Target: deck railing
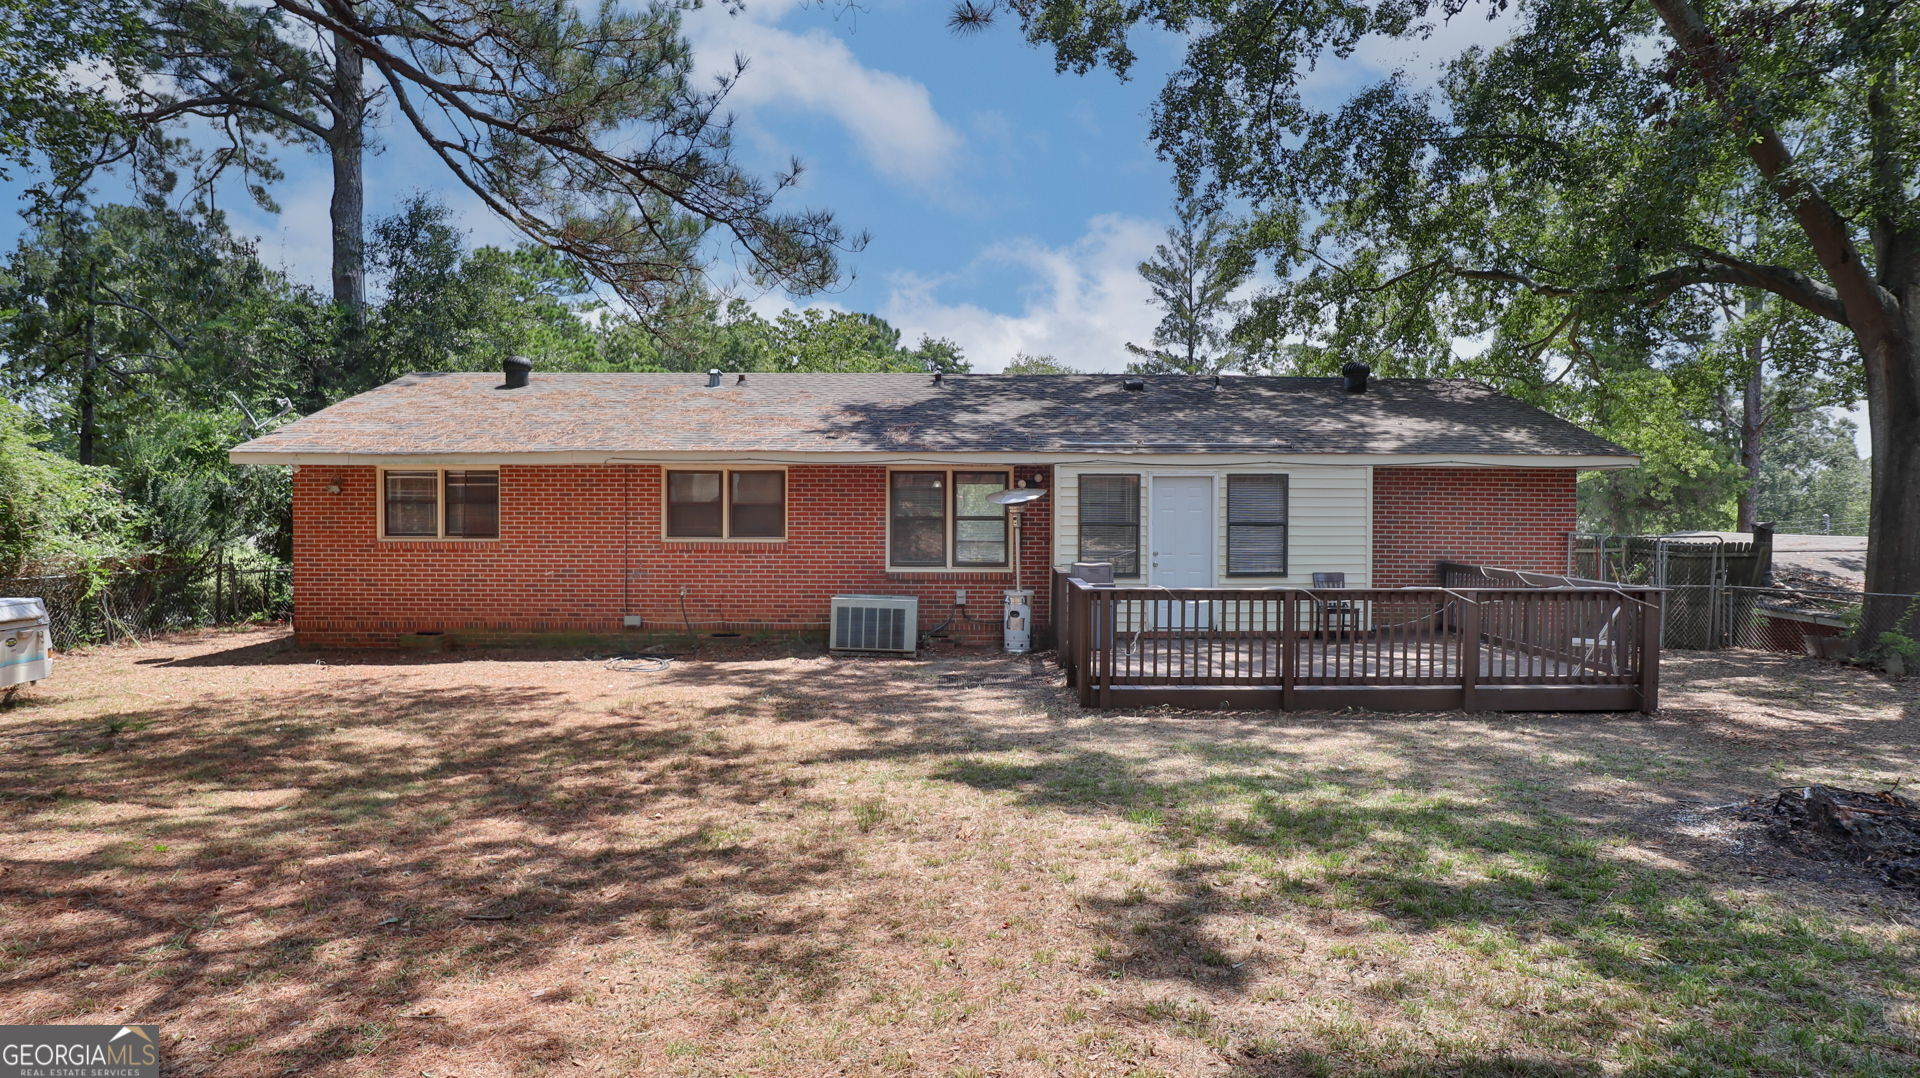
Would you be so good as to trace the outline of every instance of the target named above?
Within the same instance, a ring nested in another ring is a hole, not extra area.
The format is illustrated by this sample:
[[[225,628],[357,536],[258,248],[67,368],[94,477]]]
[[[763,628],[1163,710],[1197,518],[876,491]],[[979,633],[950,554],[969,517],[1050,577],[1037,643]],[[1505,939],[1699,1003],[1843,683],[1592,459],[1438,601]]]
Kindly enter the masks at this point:
[[[1418,587],[1390,589],[1169,589],[1149,586],[1093,585],[1056,571],[1054,586],[1055,633],[1060,665],[1085,706],[1168,704],[1190,707],[1364,708],[1428,710],[1653,710],[1657,705],[1660,593],[1657,589],[1593,586]]]

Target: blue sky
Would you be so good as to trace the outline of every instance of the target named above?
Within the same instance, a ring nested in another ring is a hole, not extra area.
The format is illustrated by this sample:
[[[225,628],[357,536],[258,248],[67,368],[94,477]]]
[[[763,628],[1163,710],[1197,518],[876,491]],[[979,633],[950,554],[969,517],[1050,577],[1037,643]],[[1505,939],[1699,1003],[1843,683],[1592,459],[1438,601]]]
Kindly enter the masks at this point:
[[[761,309],[821,304],[882,314],[911,341],[925,332],[958,340],[977,370],[996,370],[1020,351],[1050,354],[1087,369],[1116,369],[1125,364],[1124,341],[1147,339],[1157,318],[1136,271],[1170,221],[1171,174],[1146,145],[1147,110],[1176,52],[1168,39],[1149,40],[1137,78],[1124,83],[1105,71],[1085,77],[1055,74],[1050,54],[1028,47],[1010,27],[958,37],[945,28],[945,0],[751,0],[735,15],[716,1],[687,16],[687,30],[703,68],[728,69],[736,52],[750,61],[731,98],[739,159],[764,176],[799,158],[807,170],[783,205],[830,209],[849,231],[871,234],[866,250],[846,258],[849,281],[832,293],[797,299],[742,290]],[[234,186],[220,194],[235,229],[257,237],[264,259],[324,291],[327,278],[327,203],[330,179],[324,158],[293,147],[280,156],[287,178],[273,189],[281,212],[261,212]],[[451,205],[475,244],[517,242],[518,236],[459,186],[413,135],[386,122],[367,167],[369,220],[421,190]],[[10,245],[21,223],[8,213],[0,237]],[[22,184],[0,184],[0,196],[11,200]],[[117,196],[110,182],[95,193],[103,201]]]
[[[740,160],[767,176],[798,156],[807,172],[784,204],[830,209],[850,232],[869,232],[869,246],[847,259],[848,282],[833,293],[802,298],[746,293],[761,311],[817,304],[881,314],[911,342],[924,333],[956,340],[978,371],[998,370],[1018,353],[1048,354],[1084,370],[1119,369],[1129,360],[1124,343],[1148,340],[1159,317],[1137,272],[1171,221],[1171,173],[1147,145],[1148,110],[1180,50],[1178,41],[1148,32],[1134,42],[1140,57],[1131,82],[1103,70],[1084,76],[1055,74],[1050,52],[1026,46],[1012,25],[958,37],[946,28],[947,0],[746,0],[741,11],[712,0],[685,21],[701,66],[726,71],[737,53],[750,62],[731,95]],[[264,259],[325,290],[330,176],[324,159],[291,146],[280,158],[288,177],[273,189],[281,212],[262,212],[233,186],[220,199],[235,228],[258,238]],[[475,244],[517,242],[518,236],[460,187],[415,136],[388,121],[367,164],[370,220],[422,190],[452,206]],[[1464,45],[1498,33],[1484,19],[1468,15],[1441,27],[1417,56],[1389,43],[1366,42],[1352,59],[1324,67],[1311,82],[1320,93],[1344,94],[1398,66],[1419,77]],[[0,240],[12,241],[20,222],[10,214]],[[95,197],[114,198],[110,184]]]

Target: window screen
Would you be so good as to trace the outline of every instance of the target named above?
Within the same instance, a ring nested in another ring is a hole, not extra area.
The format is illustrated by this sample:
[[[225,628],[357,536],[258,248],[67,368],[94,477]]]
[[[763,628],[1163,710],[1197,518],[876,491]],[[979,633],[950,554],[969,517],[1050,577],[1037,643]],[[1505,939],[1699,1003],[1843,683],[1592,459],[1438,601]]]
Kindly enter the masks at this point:
[[[667,473],[667,535],[674,537],[721,537],[723,509],[721,499],[723,473],[718,471],[675,471]]]
[[[436,516],[439,478],[435,471],[390,471],[385,473],[385,534],[394,537],[438,537]]]
[[[1140,575],[1140,480],[1138,475],[1082,475],[1078,482],[1079,561],[1112,562],[1116,576],[1133,577]]]
[[[897,471],[890,473],[889,495],[890,539],[889,564],[901,566],[946,566],[946,472],[909,472]]]
[[[1006,472],[954,472],[954,565],[959,566],[1003,566],[1008,564],[1008,532],[1006,507],[987,501],[987,497],[1008,488]]]
[[[498,517],[499,477],[496,471],[467,471],[451,470],[446,473],[445,487],[446,499],[445,536],[464,538],[498,538]]]
[[[1230,475],[1227,481],[1228,546],[1227,569],[1228,575],[1285,575],[1287,571],[1288,477],[1280,474]]]
[[[729,512],[729,535],[738,538],[780,538],[784,536],[785,512],[785,473],[773,471],[743,471],[731,473],[731,502]]]

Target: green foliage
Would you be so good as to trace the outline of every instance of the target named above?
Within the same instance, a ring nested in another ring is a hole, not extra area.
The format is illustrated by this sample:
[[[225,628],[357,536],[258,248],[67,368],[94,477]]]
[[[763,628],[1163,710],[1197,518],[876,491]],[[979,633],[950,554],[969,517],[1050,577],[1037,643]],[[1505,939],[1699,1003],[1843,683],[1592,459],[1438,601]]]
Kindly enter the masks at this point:
[[[586,276],[574,265],[547,249],[528,244],[511,251],[490,247],[469,250],[444,205],[416,196],[393,215],[375,222],[370,234],[369,261],[379,298],[367,320],[362,372],[353,383],[339,385],[335,391],[368,389],[409,371],[498,370],[507,355],[524,355],[544,369],[592,369],[595,365],[595,337],[582,316],[596,309]]]
[[[58,201],[62,192],[77,183],[102,139],[126,128],[125,118],[113,105],[112,88],[137,83],[136,59],[144,32],[136,4],[123,0],[0,0],[0,179],[11,179],[13,167],[44,166],[52,187],[32,187],[24,193],[43,209]]]
[[[1756,500],[1759,520],[1776,522],[1783,531],[1818,532],[1824,516],[1838,533],[1863,535],[1869,512],[1869,467],[1856,451],[1856,426],[1850,418],[1827,411],[1817,410],[1795,415],[1769,428]]]
[[[327,403],[334,395],[331,340],[336,325],[325,303],[261,265],[250,245],[229,235],[219,217],[192,218],[161,207],[113,205],[79,216],[55,216],[14,250],[0,284],[0,304],[19,312],[0,326],[0,386],[13,400],[26,401],[56,429],[48,444],[72,457],[111,467],[115,486],[137,510],[127,530],[145,557],[162,562],[196,561],[237,541],[270,553],[284,552],[287,529],[286,475],[279,469],[236,469],[225,460],[228,448],[257,432],[275,412]]]
[[[227,460],[227,451],[252,432],[248,418],[235,407],[159,410],[129,430],[115,464],[125,496],[143,508],[140,536],[144,546],[159,563],[197,562],[217,553],[237,554],[241,548],[285,561],[291,555],[290,474],[286,468],[234,466]]]
[[[1154,330],[1151,347],[1128,342],[1127,349],[1142,359],[1129,364],[1129,371],[1146,374],[1209,373],[1241,367],[1244,360],[1231,346],[1232,331],[1243,304],[1233,296],[1251,276],[1257,264],[1226,216],[1188,200],[1177,207],[1178,223],[1167,230],[1167,241],[1156,246],[1153,258],[1138,265],[1164,315]]]
[[[153,69],[122,109],[138,132],[125,151],[158,183],[184,171],[205,191],[219,175],[237,173],[258,202],[271,206],[270,186],[281,176],[274,158],[288,144],[331,154],[337,184],[359,191],[361,151],[388,108],[392,138],[417,138],[448,173],[536,245],[559,253],[640,310],[660,309],[698,290],[704,268],[723,249],[731,249],[754,278],[805,294],[835,282],[840,251],[861,246],[823,212],[776,209],[776,199],[798,179],[798,167],[764,179],[736,165],[724,100],[737,71],[715,81],[696,74],[678,0],[572,5],[536,0],[401,0],[329,5],[284,2],[265,6],[225,0],[150,0],[143,10],[151,29],[143,54]],[[335,241],[335,273],[357,274],[356,220]],[[211,120],[216,147],[182,138]]]
[[[0,578],[84,571],[126,556],[134,549],[135,511],[118,493],[110,469],[83,466],[44,447],[49,436],[25,410],[12,402],[0,400]]]
[[[10,495],[8,557],[16,562],[93,561],[138,549],[149,562],[179,563],[240,554],[284,558],[289,553],[288,477],[283,469],[232,466],[226,451],[287,415],[307,412],[411,371],[498,371],[507,355],[528,356],[541,371],[952,371],[966,371],[967,362],[953,341],[928,337],[904,347],[899,330],[876,316],[815,308],[762,319],[744,302],[721,303],[704,293],[684,297],[649,321],[607,311],[578,265],[542,246],[470,248],[443,206],[417,198],[374,225],[369,252],[375,300],[364,319],[356,363],[340,362],[341,321],[330,304],[262,265],[249,244],[230,235],[218,214],[193,216],[152,204],[103,206],[84,214],[51,216],[10,254],[0,279],[0,390],[39,413],[54,431],[34,434],[34,481],[8,481],[25,492],[70,479],[60,490],[121,492],[128,510],[90,546],[22,507],[31,498]],[[62,520],[91,521],[105,510],[76,493],[46,511]],[[83,454],[112,470],[46,471]]]
[[[1876,528],[1869,582],[1883,591],[1920,591],[1920,532],[1912,490],[1920,372],[1920,7],[1881,3],[1755,6],[1738,0],[1545,0],[1514,5],[1359,0],[1344,4],[1275,4],[1267,0],[975,1],[956,6],[953,22],[973,27],[1004,14],[1058,66],[1081,73],[1104,66],[1125,76],[1136,65],[1136,40],[1164,33],[1182,50],[1152,112],[1151,138],[1173,168],[1182,196],[1247,206],[1249,240],[1284,284],[1258,298],[1239,335],[1253,351],[1289,365],[1325,366],[1334,357],[1365,359],[1384,371],[1476,376],[1657,451],[1662,475],[1602,478],[1587,485],[1603,516],[1619,524],[1647,517],[1659,498],[1704,515],[1721,516],[1717,471],[1700,465],[1705,443],[1682,429],[1704,414],[1684,367],[1719,339],[1746,358],[1741,335],[1765,333],[1778,343],[1761,351],[1775,378],[1795,389],[1833,388],[1842,401],[1866,391],[1874,401]],[[1363,49],[1401,55],[1430,39],[1446,19],[1501,18],[1507,39],[1456,53],[1430,83],[1402,69],[1344,92],[1308,81]],[[1648,398],[1654,431],[1606,423],[1614,398]],[[1823,389],[1788,408],[1834,403]],[[1747,299],[1765,293],[1770,309],[1755,318]]]
[[[711,300],[682,305],[663,326],[626,319],[611,320],[601,329],[601,355],[593,369],[649,371],[704,371],[715,367],[730,372],[965,372],[970,366],[954,341],[924,336],[912,349],[902,346],[900,332],[879,316],[818,308],[784,310],[769,321],[737,299],[723,307]]]
[[[1618,534],[1658,534],[1679,530],[1731,528],[1739,474],[1726,440],[1703,428],[1672,376],[1661,370],[1628,366],[1595,385],[1590,393],[1568,394],[1564,406],[1584,425],[1644,458],[1639,468],[1583,474],[1578,487],[1581,529]]]
[[[1047,374],[1072,374],[1080,372],[1050,355],[1037,355],[1019,352],[1005,367],[1003,373],[1014,375]]]

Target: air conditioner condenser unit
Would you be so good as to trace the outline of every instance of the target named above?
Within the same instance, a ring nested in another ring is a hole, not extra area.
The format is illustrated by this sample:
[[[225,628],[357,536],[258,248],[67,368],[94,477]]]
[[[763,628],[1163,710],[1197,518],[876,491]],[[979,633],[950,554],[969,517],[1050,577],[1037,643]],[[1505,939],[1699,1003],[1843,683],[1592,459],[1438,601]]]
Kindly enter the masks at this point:
[[[836,651],[881,652],[912,655],[916,651],[918,635],[918,599],[912,597],[861,595],[844,595],[831,598],[829,648]]]

